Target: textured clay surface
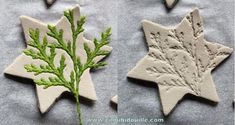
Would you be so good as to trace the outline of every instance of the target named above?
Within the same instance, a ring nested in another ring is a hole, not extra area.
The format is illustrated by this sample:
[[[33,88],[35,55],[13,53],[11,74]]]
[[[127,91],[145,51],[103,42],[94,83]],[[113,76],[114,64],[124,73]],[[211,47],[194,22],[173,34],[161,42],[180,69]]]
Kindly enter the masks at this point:
[[[148,54],[144,58],[140,60],[134,68],[128,73],[128,77],[149,81],[157,83],[160,92],[160,96],[162,104],[164,114],[167,115],[169,114],[178,102],[178,101],[182,99],[185,94],[190,94],[204,98],[210,100],[214,102],[218,102],[219,98],[217,94],[216,89],[211,76],[211,71],[226,58],[232,53],[232,48],[227,47],[217,43],[209,42],[204,39],[204,36],[202,20],[199,14],[199,10],[197,8],[191,12],[182,20],[180,24],[172,28],[166,27],[160,25],[146,20],[142,21],[142,23],[147,41],[149,50]]]

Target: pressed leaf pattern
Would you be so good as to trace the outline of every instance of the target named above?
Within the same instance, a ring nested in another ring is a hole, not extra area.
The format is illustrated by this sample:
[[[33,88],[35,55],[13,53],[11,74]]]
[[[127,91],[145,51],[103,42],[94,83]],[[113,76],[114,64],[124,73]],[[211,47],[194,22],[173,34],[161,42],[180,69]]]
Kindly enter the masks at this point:
[[[217,65],[226,57],[232,52],[228,49],[218,44],[206,42],[203,37],[203,31],[202,22],[198,11],[193,11],[182,21],[182,25],[180,25],[173,29],[169,29],[167,34],[160,32],[155,31],[151,31],[148,35],[150,36],[151,43],[154,43],[149,45],[149,52],[148,57],[154,61],[154,66],[146,67],[146,72],[150,75],[155,77],[156,82],[160,85],[168,87],[168,90],[175,87],[185,87],[193,91],[196,95],[200,95],[200,86],[203,78],[203,74],[210,71]]]
[[[138,62],[135,67],[128,72],[128,77],[153,82],[158,85],[160,99],[162,104],[163,110],[164,115],[168,115],[174,108],[177,104],[186,94],[190,94],[210,100],[214,102],[218,102],[219,100],[214,83],[212,77],[211,72],[219,63],[227,58],[232,52],[232,48],[227,47],[221,44],[213,43],[209,42],[204,39],[203,27],[202,26],[202,21],[199,14],[198,9],[194,9],[191,13],[186,16],[179,24],[174,27],[167,27],[160,24],[145,20],[141,21],[146,39],[147,44],[149,49],[148,54],[139,61]]]
[[[155,51],[155,52],[160,53],[162,54],[155,54],[155,56],[158,55],[163,55],[163,57],[159,56],[157,56],[157,59],[161,60],[159,61],[157,61],[156,65],[152,67],[148,67],[146,70],[150,75],[154,75],[156,76],[156,80],[158,83],[158,84],[166,86],[175,86],[175,87],[179,86],[183,87],[184,86],[189,88],[197,93],[198,93],[197,87],[193,83],[194,81],[184,76],[188,67],[187,63],[186,62],[191,60],[189,59],[187,59],[187,55],[184,54],[186,53],[181,54],[180,55],[181,51],[189,52],[185,49],[186,50],[183,50],[183,46],[179,41],[178,46],[177,44],[173,44],[174,46],[176,45],[180,49],[170,48],[168,48],[172,46],[172,44],[167,44],[169,43],[168,40],[162,40],[161,38],[161,34],[158,32],[156,36],[154,33],[151,33],[151,37],[149,37],[159,45],[154,47],[150,46],[150,49],[157,49],[160,51]],[[178,66],[180,64],[175,64],[176,61],[174,60],[182,60],[182,61],[179,68]],[[172,49],[173,50],[172,53],[174,53],[173,55],[168,53],[170,50],[168,49]],[[148,56],[154,59],[156,59],[154,56]],[[150,53],[154,53],[154,51],[151,51]],[[187,80],[188,84],[185,83]],[[179,52],[176,50],[179,50],[181,50]],[[180,56],[183,55],[185,56]]]

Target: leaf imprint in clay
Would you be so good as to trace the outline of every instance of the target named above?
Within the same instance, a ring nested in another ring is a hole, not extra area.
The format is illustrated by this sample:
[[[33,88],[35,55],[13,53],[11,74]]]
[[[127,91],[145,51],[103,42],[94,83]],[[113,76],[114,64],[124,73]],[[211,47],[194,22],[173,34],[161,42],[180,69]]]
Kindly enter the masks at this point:
[[[160,97],[163,109],[164,114],[168,115],[185,94],[190,94],[210,100],[215,102],[219,101],[215,86],[212,79],[211,72],[214,68],[232,53],[232,48],[227,47],[223,45],[216,43],[209,42],[204,39],[204,33],[202,25],[202,20],[199,14],[199,10],[195,9],[187,15],[181,22],[181,23],[174,27],[166,27],[146,20],[142,21],[143,28],[145,33],[149,50],[148,54],[144,58],[140,60],[132,70],[128,72],[128,77],[133,78],[154,82],[159,86]]]
[[[77,6],[71,10],[64,11],[64,16],[54,25],[48,25],[37,20],[26,16],[21,16],[20,18],[27,43],[27,47],[21,55],[17,57],[13,63],[5,69],[4,73],[25,78],[33,79],[36,85],[37,94],[40,111],[43,113],[47,111],[61,94],[66,91],[70,91],[76,100],[78,116],[78,122],[82,125],[81,115],[80,110],[79,95],[92,100],[97,100],[95,89],[90,74],[90,69],[94,68],[98,68],[106,65],[106,62],[99,62],[111,52],[112,48],[108,46],[111,34],[111,27],[101,34],[101,38],[95,39],[91,41],[84,38],[84,24],[86,20],[85,16],[80,16],[80,7]]]

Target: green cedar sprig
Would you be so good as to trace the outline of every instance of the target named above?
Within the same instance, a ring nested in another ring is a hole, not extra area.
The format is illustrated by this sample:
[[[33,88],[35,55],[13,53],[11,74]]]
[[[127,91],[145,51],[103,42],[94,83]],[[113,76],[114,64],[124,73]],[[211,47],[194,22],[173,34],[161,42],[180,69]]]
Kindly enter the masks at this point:
[[[28,46],[32,47],[24,50],[24,54],[31,57],[33,59],[38,59],[44,61],[45,63],[38,66],[34,64],[28,64],[23,67],[28,71],[26,72],[33,72],[36,76],[45,73],[49,73],[55,75],[46,79],[43,78],[39,79],[35,79],[34,82],[38,85],[42,85],[45,89],[52,86],[63,86],[69,89],[74,96],[76,100],[77,106],[77,113],[79,124],[82,125],[82,121],[81,117],[79,97],[79,84],[84,71],[90,68],[99,68],[105,66],[106,64],[105,62],[101,62],[95,63],[94,60],[97,56],[105,56],[109,54],[109,51],[102,50],[101,48],[109,43],[111,34],[111,27],[101,34],[101,39],[95,39],[93,40],[95,47],[94,49],[90,48],[88,44],[84,42],[84,49],[86,53],[87,57],[86,63],[82,64],[80,58],[76,54],[77,45],[76,47],[77,38],[80,33],[84,31],[83,27],[86,21],[86,19],[83,15],[79,20],[75,21],[73,11],[68,9],[68,11],[64,11],[64,15],[70,24],[70,28],[72,33],[72,41],[66,41],[64,38],[64,33],[63,29],[59,29],[55,26],[49,25],[47,27],[49,31],[46,36],[44,36],[42,41],[40,41],[40,33],[39,29],[29,29],[29,35],[31,39],[28,42]],[[58,67],[55,66],[54,61],[56,54],[56,48],[65,51],[69,56],[72,59],[74,67],[73,71],[71,71],[70,76],[70,80],[66,80],[63,73],[66,66],[66,60],[65,55],[62,54],[60,58],[60,63]],[[48,36],[56,40],[56,42],[48,44],[47,35]],[[46,50],[49,49],[49,52]]]

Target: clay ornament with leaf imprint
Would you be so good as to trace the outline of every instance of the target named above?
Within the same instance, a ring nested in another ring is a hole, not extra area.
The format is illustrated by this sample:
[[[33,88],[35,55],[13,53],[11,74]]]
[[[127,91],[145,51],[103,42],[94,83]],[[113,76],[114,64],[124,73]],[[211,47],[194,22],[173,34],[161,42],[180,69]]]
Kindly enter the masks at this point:
[[[159,86],[160,96],[163,108],[164,115],[168,115],[170,113],[177,103],[187,93],[213,101],[218,103],[219,99],[216,91],[215,86],[212,79],[211,72],[214,68],[232,53],[232,48],[227,47],[223,45],[216,43],[209,42],[204,39],[204,33],[202,24],[202,20],[199,14],[199,10],[196,9],[191,12],[182,20],[180,24],[172,28],[167,27],[145,20],[142,22],[144,30],[148,45],[149,51],[147,55],[137,63],[137,65],[128,73],[128,77],[149,81],[154,82]]]

